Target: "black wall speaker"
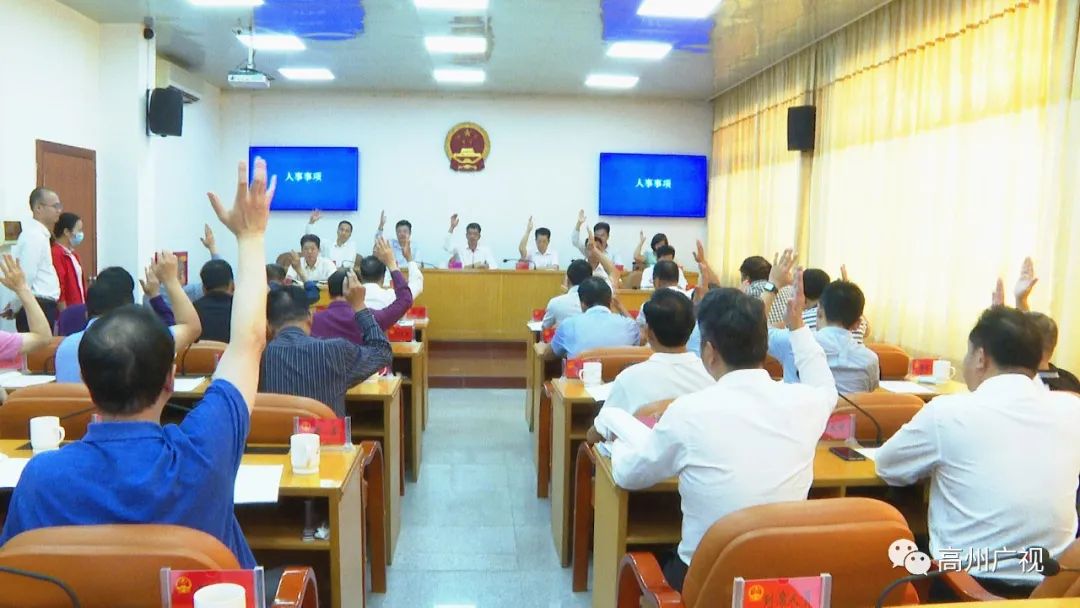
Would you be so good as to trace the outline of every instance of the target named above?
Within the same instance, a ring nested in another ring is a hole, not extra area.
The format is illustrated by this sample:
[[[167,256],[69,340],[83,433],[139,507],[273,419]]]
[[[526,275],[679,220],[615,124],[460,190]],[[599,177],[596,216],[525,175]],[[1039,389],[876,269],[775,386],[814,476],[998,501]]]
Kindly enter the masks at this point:
[[[788,108],[787,150],[810,151],[814,150],[816,116],[816,106],[793,106]]]
[[[173,87],[167,88],[155,88],[150,93],[147,114],[147,128],[149,132],[163,136],[181,136],[183,121],[183,95],[181,91]]]

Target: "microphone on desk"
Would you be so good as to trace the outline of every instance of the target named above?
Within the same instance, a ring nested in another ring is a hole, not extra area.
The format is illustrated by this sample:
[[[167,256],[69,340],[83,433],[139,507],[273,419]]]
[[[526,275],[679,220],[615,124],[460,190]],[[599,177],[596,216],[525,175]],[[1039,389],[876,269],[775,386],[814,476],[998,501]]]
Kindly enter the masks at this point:
[[[511,262],[517,263],[522,262],[527,262],[532,269],[536,269],[535,261],[529,260],[523,260],[519,258],[506,258],[501,261],[505,264]]]
[[[76,595],[69,585],[63,581],[48,575],[12,567],[0,566],[0,573],[36,580],[48,583],[60,588],[66,595],[74,608],[81,608],[81,605]]]
[[[883,434],[882,427],[873,415],[850,399],[845,395],[839,392],[839,396],[845,401],[867,417],[871,421],[875,428],[876,434],[876,439],[874,447],[880,447],[883,443]]]

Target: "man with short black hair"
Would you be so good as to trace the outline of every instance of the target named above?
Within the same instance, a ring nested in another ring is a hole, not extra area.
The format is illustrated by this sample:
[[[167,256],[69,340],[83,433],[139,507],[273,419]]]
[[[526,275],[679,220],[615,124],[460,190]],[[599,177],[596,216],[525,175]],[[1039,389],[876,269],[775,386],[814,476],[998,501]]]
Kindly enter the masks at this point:
[[[671,260],[666,259],[658,261],[654,266],[647,269],[650,274],[650,281],[656,280],[654,286],[657,291],[662,290],[673,290],[685,294],[679,287],[678,282],[682,273],[680,268]],[[644,307],[647,302],[643,302],[637,318],[638,325],[644,330],[646,326],[646,321],[644,315]]]
[[[803,313],[804,324],[812,330],[816,331],[818,327],[818,306],[821,295],[831,281],[828,273],[821,269],[805,269],[804,274],[805,291],[807,303]],[[870,326],[864,313],[860,318],[858,325],[850,330],[853,337],[857,343],[863,344]],[[846,267],[841,265],[842,281],[848,282]]]
[[[571,234],[571,243],[587,260],[590,255],[589,250],[591,242],[598,253],[605,255],[610,259],[612,265],[616,267],[624,266],[622,258],[610,248],[610,236],[611,226],[606,222],[597,222],[582,241],[581,232],[586,222],[585,212],[582,208],[579,212],[576,224]],[[601,264],[594,264],[595,275],[606,279],[609,274]]]
[[[542,328],[547,329],[556,326],[569,318],[582,314],[581,302],[578,293],[579,285],[594,274],[592,268],[586,260],[573,260],[567,268],[566,273],[567,293],[552,297],[548,302],[542,322]]]
[[[453,243],[453,234],[459,223],[458,213],[451,216],[449,229],[444,242],[444,250],[451,255],[451,262],[456,261],[461,263],[463,269],[491,269],[498,268],[498,263],[490,248],[479,244],[481,236],[481,225],[475,222],[469,223],[466,228],[466,243],[464,247]]]
[[[376,241],[376,256],[369,256],[363,259],[360,265],[360,279],[366,292],[365,303],[372,312],[378,326],[385,331],[399,321],[413,304],[413,297],[406,280],[398,268],[391,246],[381,238]],[[364,335],[355,320],[355,311],[345,297],[344,286],[347,278],[356,278],[354,269],[336,271],[328,281],[328,290],[331,300],[327,309],[316,313],[312,321],[311,336],[323,338],[343,338],[355,344],[363,344]],[[377,306],[373,301],[372,290],[385,291],[378,283],[389,268],[395,299],[387,305],[380,300]]]
[[[766,293],[776,296],[772,300],[772,304],[767,311],[767,321],[771,327],[782,327],[784,322],[787,304],[792,295],[791,287],[781,287],[776,285],[769,279],[773,266],[763,256],[752,256],[745,259],[739,268],[744,292],[762,300]]]
[[[557,270],[559,266],[558,253],[550,247],[551,233],[549,229],[542,227],[533,231],[534,224],[533,217],[530,217],[524,234],[519,245],[520,261],[530,263],[533,269],[544,270]],[[528,241],[530,234],[534,235],[535,246],[531,250],[528,246]]]
[[[301,253],[292,252],[289,259],[290,265],[287,277],[297,282],[324,281],[337,269],[333,261],[320,255],[321,249],[321,241],[317,235],[307,234],[300,239]]]
[[[280,286],[284,284],[287,274],[285,267],[278,264],[266,264],[265,269],[267,284],[272,288],[275,286]]]
[[[419,248],[412,240],[412,225],[410,221],[403,219],[397,222],[395,226],[395,238],[388,241],[394,252],[399,267],[406,267],[410,261],[415,261],[418,265],[423,263]],[[380,214],[380,222],[375,236],[376,240],[382,237],[386,219],[385,210]],[[405,256],[405,248],[408,248],[411,255]],[[414,297],[419,296],[415,292]]]
[[[583,314],[567,319],[557,326],[551,345],[552,352],[555,356],[573,358],[585,351],[597,348],[639,345],[641,336],[637,324],[628,315],[617,300],[613,299],[612,290],[605,280],[593,276],[586,279],[579,285],[577,294]],[[618,315],[611,310],[613,303],[618,309]]]
[[[202,334],[200,339],[227,342],[231,333],[231,324],[233,297],[235,286],[232,268],[227,261],[219,259],[207,262],[200,271],[200,278],[204,291],[204,296],[194,303],[202,326]]]
[[[1043,354],[1042,335],[1026,312],[997,305],[983,312],[968,338],[968,347],[961,369],[970,393],[941,396],[932,400],[879,449],[874,457],[878,476],[891,485],[907,486],[929,476],[929,547],[932,558],[943,560],[953,553],[962,557],[968,550],[1001,549],[1020,551],[1033,546],[1045,547],[1051,556],[1059,556],[1074,539],[1078,525],[1075,501],[1080,465],[1080,399],[1069,393],[1044,391],[1033,380]],[[1014,561],[975,565],[971,572],[990,592],[1012,598],[1027,596],[1043,577],[1029,564]]]
[[[642,490],[677,474],[683,512],[682,539],[676,552],[663,565],[667,584],[679,590],[696,549],[708,529],[718,520],[733,512],[753,505],[806,499],[813,480],[813,464],[818,441],[838,400],[836,389],[823,352],[801,320],[803,301],[800,271],[795,276],[796,291],[786,317],[793,330],[791,338],[804,384],[786,384],[773,381],[763,368],[767,347],[767,328],[764,303],[735,289],[721,288],[710,291],[699,306],[698,321],[703,339],[702,362],[716,382],[703,390],[677,398],[664,412],[652,430],[623,410],[604,407],[593,424],[602,436],[618,438],[611,446],[611,464],[615,484],[628,490]]]
[[[669,245],[661,245],[656,250],[657,264],[662,261],[667,261],[674,265],[676,269],[676,280],[674,285],[665,285],[669,287],[674,286],[684,290],[687,287],[688,283],[682,269],[674,262],[676,253],[674,248]],[[661,288],[655,285],[654,286],[655,264],[644,269],[641,281],[641,289],[646,289]]]
[[[180,425],[160,425],[161,412],[173,393],[176,345],[168,329],[147,309],[127,304],[101,317],[86,332],[78,352],[84,381],[103,421],[90,424],[84,437],[61,449],[35,455],[24,470],[10,502],[0,544],[24,531],[53,526],[134,523],[172,524],[200,530],[217,538],[229,548],[243,569],[257,566],[234,512],[233,489],[247,437],[258,380],[259,355],[266,340],[265,317],[266,287],[258,272],[264,263],[264,236],[274,185],[267,187],[265,162],[256,158],[253,184],[248,188],[246,162],[239,165],[240,186],[233,209],[225,212],[216,196],[210,195],[217,216],[238,237],[238,279],[233,310],[232,335],[203,398]],[[177,279],[174,259],[160,269],[171,273],[170,282]],[[172,288],[183,296],[177,281]]]
[[[355,245],[351,240],[353,229],[352,223],[347,220],[341,220],[338,224],[336,234],[336,241],[330,248],[328,258],[334,263],[337,268],[348,268],[353,266],[357,253]],[[323,216],[316,208],[311,214],[304,234],[314,234],[315,223]]]
[[[46,317],[50,327],[55,323],[58,313],[58,300],[60,296],[60,284],[52,259],[52,230],[64,209],[56,193],[46,188],[39,187],[32,190],[29,196],[29,205],[33,217],[32,221],[24,223],[23,228],[12,250],[12,254],[20,265],[30,289]],[[29,324],[20,298],[12,298],[6,305],[2,315],[7,319],[15,318],[17,331],[21,333],[29,332]]]

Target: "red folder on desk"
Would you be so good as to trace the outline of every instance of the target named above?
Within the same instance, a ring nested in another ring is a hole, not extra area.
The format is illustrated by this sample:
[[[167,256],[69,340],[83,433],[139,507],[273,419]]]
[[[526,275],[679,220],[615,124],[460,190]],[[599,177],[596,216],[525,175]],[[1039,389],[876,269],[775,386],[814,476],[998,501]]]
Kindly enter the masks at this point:
[[[821,438],[822,441],[846,441],[855,437],[855,414],[833,414],[828,420],[826,428]]]
[[[193,608],[195,592],[207,586],[222,583],[232,583],[244,587],[247,608],[262,608],[265,604],[263,595],[264,589],[263,569],[259,566],[253,570],[172,570],[164,567],[161,572],[165,607],[170,608]]]
[[[555,332],[555,327],[550,327],[543,330],[542,335],[543,341],[546,343],[551,343],[553,339]]]
[[[530,270],[530,262],[526,261],[518,261],[515,266],[516,270]]]
[[[581,372],[584,363],[583,359],[577,358],[565,360],[563,377],[570,379],[580,379]]]
[[[784,578],[745,580],[740,577],[735,579],[733,604],[734,608],[829,608],[831,600],[831,577],[827,574],[813,577]]]
[[[342,418],[326,419],[295,416],[294,421],[294,434],[305,433],[313,433],[320,436],[320,445],[324,447],[331,446],[342,446],[351,445],[351,426],[349,417]]]
[[[546,309],[533,309],[532,314],[532,321],[542,321],[546,313]]]
[[[386,333],[387,339],[391,342],[411,342],[414,338],[414,328],[410,326],[406,327],[395,325],[389,328]]]
[[[427,319],[427,308],[423,306],[414,306],[408,310],[405,316],[406,319],[414,320],[419,319]]]

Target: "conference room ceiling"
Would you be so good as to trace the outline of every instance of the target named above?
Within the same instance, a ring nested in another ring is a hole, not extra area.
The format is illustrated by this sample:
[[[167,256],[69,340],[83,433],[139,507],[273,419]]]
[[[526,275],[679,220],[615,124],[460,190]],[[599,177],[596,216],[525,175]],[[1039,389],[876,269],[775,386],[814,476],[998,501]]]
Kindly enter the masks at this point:
[[[356,0],[266,0],[266,7],[256,11],[256,29],[295,29],[281,9],[293,11],[308,49],[298,52],[259,52],[256,57],[257,68],[276,77],[272,88],[344,90],[375,92],[466,92],[484,94],[528,94],[626,96],[706,100],[891,0],[723,0],[713,18],[710,40],[703,45],[693,45],[692,22],[676,22],[670,27],[619,18],[619,13],[634,12],[639,0],[491,0],[486,14],[419,11],[410,0],[363,0],[358,11]],[[226,73],[246,61],[246,48],[238,42],[231,30],[252,20],[252,9],[199,8],[184,0],[59,0],[100,23],[139,23],[147,16],[155,18],[158,53],[218,86],[226,87]],[[486,30],[490,42],[487,54],[468,60],[429,55],[424,46],[424,36]],[[676,43],[675,50],[659,62],[607,58],[605,40],[624,39],[635,34]],[[431,75],[434,67],[482,67],[487,73],[486,83],[468,86],[437,84]],[[596,91],[584,86],[585,77],[593,73],[640,75],[638,86],[627,91]],[[330,83],[290,82],[277,73],[281,67],[327,67],[337,78]]]

